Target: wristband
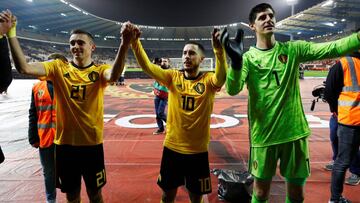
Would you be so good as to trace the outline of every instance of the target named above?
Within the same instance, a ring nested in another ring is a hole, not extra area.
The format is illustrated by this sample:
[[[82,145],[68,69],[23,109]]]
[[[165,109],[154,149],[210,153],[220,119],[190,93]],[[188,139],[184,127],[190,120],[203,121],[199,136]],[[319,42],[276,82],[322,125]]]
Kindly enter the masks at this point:
[[[10,29],[7,34],[8,38],[12,38],[16,37],[16,23],[17,25],[16,21],[14,24]]]

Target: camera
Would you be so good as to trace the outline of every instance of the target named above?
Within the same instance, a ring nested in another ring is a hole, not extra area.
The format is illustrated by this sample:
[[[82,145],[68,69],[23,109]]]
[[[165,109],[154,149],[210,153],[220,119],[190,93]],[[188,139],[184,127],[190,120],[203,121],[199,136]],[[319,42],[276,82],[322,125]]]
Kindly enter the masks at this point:
[[[312,103],[310,110],[313,111],[315,107],[316,102],[319,102],[320,98],[323,102],[326,102],[325,97],[325,84],[326,86],[325,80],[322,84],[315,86],[313,90],[312,91],[312,95],[317,98],[313,100]]]

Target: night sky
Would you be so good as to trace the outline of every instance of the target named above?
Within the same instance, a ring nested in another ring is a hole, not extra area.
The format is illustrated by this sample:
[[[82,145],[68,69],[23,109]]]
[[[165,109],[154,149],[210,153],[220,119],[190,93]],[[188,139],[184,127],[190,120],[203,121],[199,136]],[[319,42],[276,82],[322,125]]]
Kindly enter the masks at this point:
[[[262,0],[68,0],[68,1],[97,16],[121,22],[129,20],[134,23],[142,25],[177,27],[182,26],[186,27],[197,26],[203,26],[229,24],[236,22],[243,22],[248,23],[248,15],[251,8],[257,4],[265,2],[272,5],[276,12],[277,22],[291,15],[291,8],[286,2],[286,0],[270,0],[266,1]],[[295,13],[301,11],[324,1],[320,0],[298,0],[298,4],[295,5]]]

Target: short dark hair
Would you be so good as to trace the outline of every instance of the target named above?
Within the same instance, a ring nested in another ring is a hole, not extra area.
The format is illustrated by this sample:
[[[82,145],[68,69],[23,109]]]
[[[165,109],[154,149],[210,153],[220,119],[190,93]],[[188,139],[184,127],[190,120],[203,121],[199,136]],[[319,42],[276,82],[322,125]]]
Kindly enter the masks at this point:
[[[156,56],[153,60],[153,63],[159,65],[160,65],[162,61],[161,62],[161,58],[157,57]]]
[[[70,35],[77,34],[83,34],[87,35],[90,39],[94,41],[94,39],[92,35],[88,32],[80,29],[74,29],[76,30],[72,30],[70,34]]]
[[[252,24],[255,22],[257,14],[264,11],[268,9],[271,9],[275,15],[275,12],[271,5],[267,3],[262,3],[260,4],[259,4],[252,8],[249,15],[249,23]]]
[[[185,44],[185,45],[190,44],[197,45],[200,50],[201,50],[204,55],[205,55],[205,49],[203,45],[195,41],[187,41]]]
[[[68,62],[67,58],[63,55],[59,53],[53,53],[48,56],[48,60],[54,60],[59,59],[64,62]]]

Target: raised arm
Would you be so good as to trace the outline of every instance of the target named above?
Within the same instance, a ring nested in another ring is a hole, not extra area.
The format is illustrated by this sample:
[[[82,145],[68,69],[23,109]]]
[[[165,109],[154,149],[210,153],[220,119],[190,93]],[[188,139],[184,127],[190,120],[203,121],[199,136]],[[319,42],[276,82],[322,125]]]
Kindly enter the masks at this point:
[[[222,46],[219,37],[220,39],[220,34],[219,29],[214,29],[212,33],[212,45],[213,47],[216,60],[215,73],[213,79],[214,86],[221,87],[225,84],[226,78],[227,64],[225,51]]]
[[[11,53],[14,61],[15,67],[19,73],[37,76],[45,76],[46,73],[43,64],[39,63],[34,63],[28,64],[26,61],[25,57],[21,48],[18,40],[16,36],[16,17],[8,10],[1,12],[0,15],[0,21],[1,21],[8,26],[10,25],[10,28],[6,35],[7,35]]]
[[[158,81],[166,85],[170,83],[170,70],[164,70],[159,66],[152,63],[149,59],[139,39],[141,33],[138,27],[128,22],[123,25],[125,32],[130,32],[132,37],[131,42],[131,46],[134,54],[140,66],[146,74]]]
[[[243,52],[244,48],[243,43],[243,39],[244,33],[242,29],[238,29],[234,40],[229,39],[229,35],[226,29],[225,28],[221,34],[221,41],[224,47],[226,52],[230,59],[231,63],[231,68],[227,71],[226,86],[226,90],[229,95],[236,95],[242,90],[244,83],[241,78],[242,72],[245,72],[244,70],[243,63]]]
[[[105,78],[109,82],[116,82],[120,76],[124,69],[125,63],[125,61],[129,47],[130,47],[131,35],[131,34],[122,28],[120,34],[121,32],[121,42],[116,56],[115,61],[112,68],[105,71]]]

